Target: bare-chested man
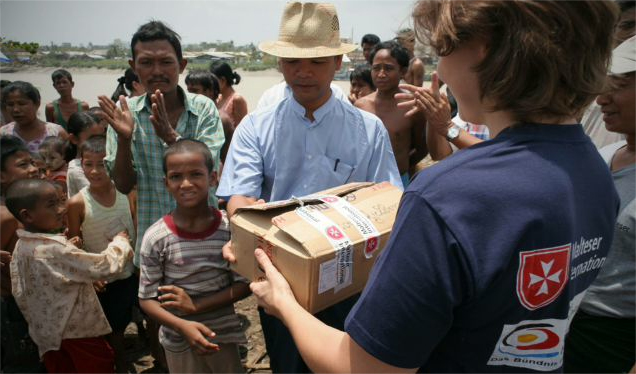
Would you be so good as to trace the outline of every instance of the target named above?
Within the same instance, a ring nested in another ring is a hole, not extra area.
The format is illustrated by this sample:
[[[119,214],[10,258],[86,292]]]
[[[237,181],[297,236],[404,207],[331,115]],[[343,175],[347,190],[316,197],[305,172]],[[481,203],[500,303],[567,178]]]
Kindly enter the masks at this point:
[[[374,93],[359,99],[355,102],[355,106],[375,114],[382,120],[389,133],[393,150],[401,177],[405,188],[410,180],[410,169],[427,155],[425,135],[426,118],[421,112],[411,116],[406,116],[407,108],[403,109],[397,106],[398,102],[394,97],[395,93],[400,93],[399,84],[408,68],[409,60],[408,52],[395,41],[379,43],[372,52],[370,57],[372,62],[371,70],[372,80],[377,89]]]
[[[408,69],[403,79],[407,83],[418,87],[422,87],[424,81],[425,71],[425,66],[421,59],[414,56],[415,40],[415,32],[411,29],[405,29],[400,31],[399,31],[395,40],[408,51],[409,57],[409,64]]]

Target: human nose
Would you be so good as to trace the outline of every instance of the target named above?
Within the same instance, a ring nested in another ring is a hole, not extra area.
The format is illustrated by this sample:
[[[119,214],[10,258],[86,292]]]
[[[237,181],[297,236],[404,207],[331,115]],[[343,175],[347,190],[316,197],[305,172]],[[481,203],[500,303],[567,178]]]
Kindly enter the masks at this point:
[[[601,106],[607,105],[611,103],[611,94],[607,93],[606,93],[599,95],[596,99],[596,103]]]
[[[27,172],[30,177],[31,178],[35,178],[38,176],[39,170],[34,164],[30,164],[27,170]]]
[[[297,75],[302,78],[309,77],[312,75],[311,64],[307,61],[301,61],[298,65]]]

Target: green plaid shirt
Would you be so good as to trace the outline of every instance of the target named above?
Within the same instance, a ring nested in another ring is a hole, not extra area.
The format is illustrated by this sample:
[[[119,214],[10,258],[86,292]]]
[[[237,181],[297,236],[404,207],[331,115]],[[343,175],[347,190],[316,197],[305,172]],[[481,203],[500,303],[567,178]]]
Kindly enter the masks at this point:
[[[133,163],[137,177],[137,236],[135,250],[134,264],[139,267],[139,252],[145,231],[153,224],[176,207],[175,201],[165,187],[162,165],[163,153],[166,148],[163,141],[157,136],[149,118],[151,114],[151,103],[146,94],[128,99],[128,105],[133,115],[135,122],[131,145],[132,149]],[[210,99],[204,96],[187,93],[179,86],[179,90],[184,96],[185,111],[181,114],[175,131],[182,137],[199,140],[208,146],[214,158],[215,168],[218,173],[219,157],[219,151],[225,140],[221,120],[215,105]],[[107,133],[107,148],[105,162],[109,170],[113,169],[117,148],[117,133],[109,126]],[[217,208],[216,188],[210,188],[209,197],[209,203]]]

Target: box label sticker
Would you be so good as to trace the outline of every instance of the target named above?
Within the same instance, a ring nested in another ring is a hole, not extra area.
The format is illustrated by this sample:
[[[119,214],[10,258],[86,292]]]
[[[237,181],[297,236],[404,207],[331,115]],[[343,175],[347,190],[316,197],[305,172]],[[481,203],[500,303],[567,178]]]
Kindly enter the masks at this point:
[[[320,200],[330,206],[340,214],[348,219],[358,231],[365,240],[364,249],[365,257],[368,259],[372,257],[374,253],[379,247],[379,239],[380,233],[368,217],[354,206],[345,200],[337,196],[326,195],[319,198]]]
[[[353,243],[344,231],[339,228],[334,222],[323,214],[315,210],[311,210],[307,207],[302,207],[295,210],[296,214],[315,228],[326,237],[335,250],[336,257],[335,292],[339,292],[342,289],[352,284],[353,276],[353,265],[352,261]]]
[[[318,290],[318,294],[321,294],[325,292],[334,288],[336,284],[336,259],[332,259],[324,262],[320,264]]]

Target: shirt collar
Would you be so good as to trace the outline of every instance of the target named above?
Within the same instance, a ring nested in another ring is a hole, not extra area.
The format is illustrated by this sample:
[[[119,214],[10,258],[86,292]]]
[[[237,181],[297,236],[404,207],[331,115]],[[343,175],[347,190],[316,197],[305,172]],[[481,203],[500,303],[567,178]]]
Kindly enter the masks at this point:
[[[131,110],[135,111],[139,111],[143,109],[151,113],[151,106],[150,95],[146,93],[146,94],[142,95],[138,97],[136,101],[133,101],[129,100],[128,103]],[[182,95],[184,103],[184,107],[185,111],[191,111],[191,107],[188,100],[187,93],[179,86],[177,86],[177,91]]]
[[[19,238],[24,239],[50,240],[55,241],[63,245],[67,245],[68,241],[66,237],[62,234],[35,233],[21,229],[18,229],[16,232]]]
[[[334,107],[336,98],[333,92],[330,87],[331,94],[327,102],[313,112],[314,121],[311,125],[316,125],[320,124],[322,120]],[[306,114],[306,110],[301,104],[297,102],[293,95],[293,92],[291,92],[289,97],[291,108],[293,111],[301,117],[306,119],[305,114]]]

